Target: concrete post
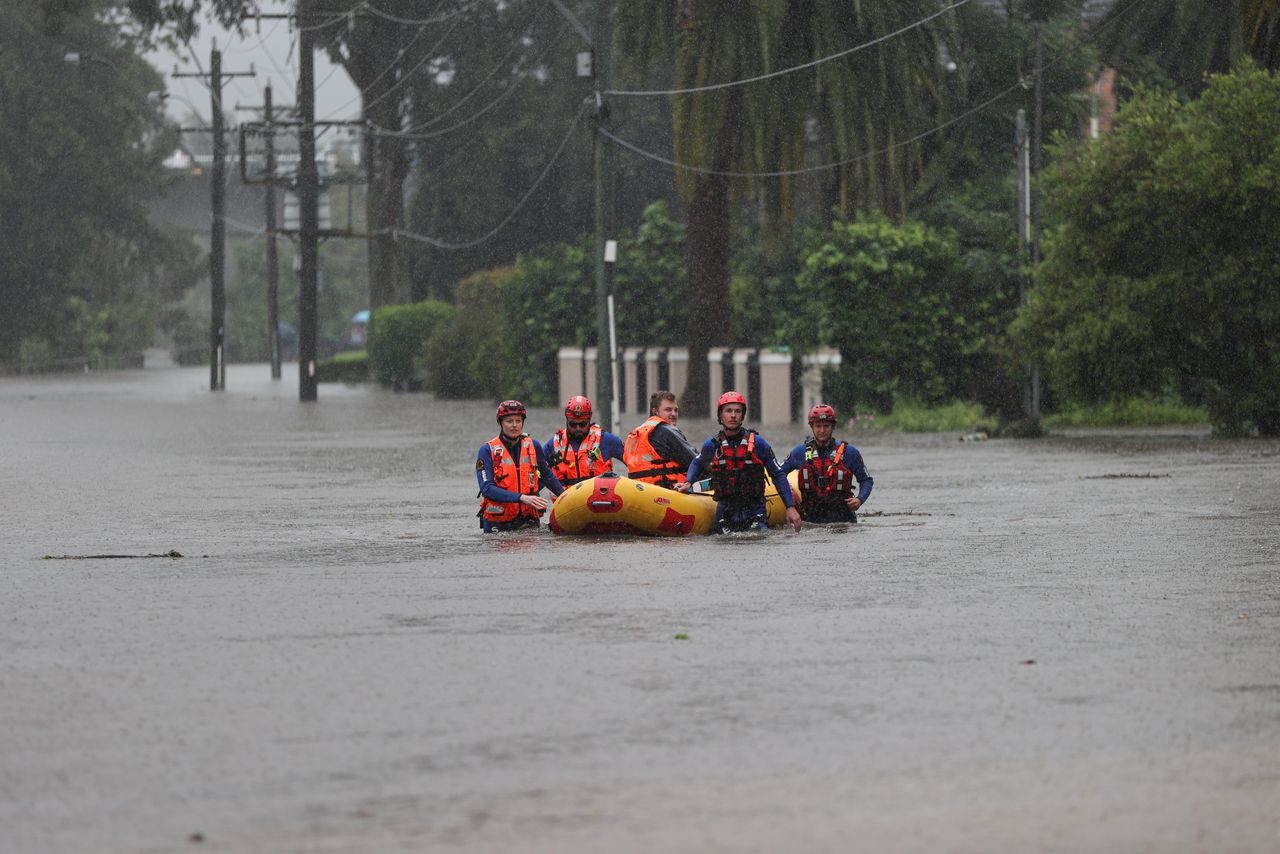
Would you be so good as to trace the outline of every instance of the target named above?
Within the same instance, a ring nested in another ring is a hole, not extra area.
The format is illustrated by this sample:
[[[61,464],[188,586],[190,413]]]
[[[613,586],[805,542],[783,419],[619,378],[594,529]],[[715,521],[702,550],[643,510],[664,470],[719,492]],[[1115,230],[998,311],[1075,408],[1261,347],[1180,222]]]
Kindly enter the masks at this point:
[[[651,347],[644,350],[646,386],[649,394],[662,389],[659,385],[659,362],[664,356],[664,349]]]
[[[644,348],[634,347],[626,347],[623,352],[623,378],[624,394],[621,398],[624,411],[630,413],[638,413],[647,412],[644,402],[639,399],[638,359]]]
[[[709,374],[709,417],[714,420],[716,416],[716,406],[718,398],[725,390],[723,386],[723,362],[730,357],[731,348],[719,347],[713,347],[708,350]]]
[[[841,364],[841,355],[839,351],[831,348],[823,348],[813,353],[805,355],[802,361],[804,368],[802,376],[801,419],[805,419],[809,410],[817,403],[826,402],[822,382],[823,369],[836,368]]]
[[[571,396],[583,394],[583,362],[584,354],[582,348],[562,347],[558,349],[559,398],[558,405],[563,406],[565,401]]]
[[[748,392],[749,386],[749,363],[752,356],[756,352],[754,348],[738,348],[733,351],[734,377],[734,389],[746,396]]]
[[[781,425],[791,423],[791,390],[790,375],[792,359],[790,353],[774,350],[762,350],[759,355],[760,375],[760,400],[758,404],[759,423],[763,425]]]
[[[667,349],[667,355],[670,391],[674,393],[677,399],[681,398],[687,385],[689,356],[687,347],[673,347]]]
[[[584,359],[586,371],[586,385],[585,394],[596,406],[598,375],[597,369],[598,347],[587,347],[584,352]],[[565,401],[560,401],[558,405],[563,406]]]

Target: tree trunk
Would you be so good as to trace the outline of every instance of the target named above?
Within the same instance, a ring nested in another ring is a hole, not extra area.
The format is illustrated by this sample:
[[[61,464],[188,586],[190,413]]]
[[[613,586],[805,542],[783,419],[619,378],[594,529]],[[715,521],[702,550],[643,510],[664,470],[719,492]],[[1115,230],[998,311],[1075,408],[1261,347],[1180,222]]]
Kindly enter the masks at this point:
[[[409,173],[410,163],[405,142],[397,137],[374,135],[369,146],[368,183],[366,198],[366,219],[371,237],[368,245],[369,309],[406,302],[409,296],[408,265],[403,241],[394,237],[393,230],[403,230],[405,222],[404,183]],[[368,108],[365,118],[380,127],[397,128],[401,125],[398,97],[394,94]]]
[[[366,174],[366,229],[372,236],[368,241],[369,309],[405,302],[409,297],[408,266],[403,242],[395,239],[390,232],[404,229],[404,183],[411,167],[406,142],[399,138],[374,133],[366,136],[364,151]],[[406,92],[404,86],[391,90],[399,79],[399,73],[386,71],[387,57],[394,54],[406,37],[402,29],[380,18],[362,15],[355,33],[347,42],[348,52],[343,64],[353,82],[364,95],[363,119],[380,128],[398,130],[402,122],[402,105]],[[405,62],[412,57],[401,56],[398,62]]]
[[[689,350],[688,383],[683,395],[682,407],[698,417],[709,411],[709,377],[708,350],[714,346],[732,345],[730,282],[731,217],[731,180],[728,176],[703,174],[696,177],[687,223],[688,303],[687,345]],[[716,136],[712,168],[717,171],[728,171],[733,163],[737,132],[733,122],[737,105],[732,103]]]

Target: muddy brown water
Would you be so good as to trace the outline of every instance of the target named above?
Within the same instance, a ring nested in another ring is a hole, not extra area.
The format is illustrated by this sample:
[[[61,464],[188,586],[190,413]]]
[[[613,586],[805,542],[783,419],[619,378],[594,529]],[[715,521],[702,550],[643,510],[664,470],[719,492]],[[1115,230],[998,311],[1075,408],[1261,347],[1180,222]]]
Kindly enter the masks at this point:
[[[295,375],[272,384],[266,366],[232,366],[226,393],[209,394],[206,368],[0,380],[0,851],[322,851],[697,852],[1280,851],[1280,443],[1219,440],[1197,431],[1081,432],[1034,441],[957,442],[957,436],[855,436],[877,481],[867,517],[856,527],[682,540],[558,538],[544,532],[482,538],[475,519],[474,450],[494,432],[491,405],[325,384],[319,404],[299,404]],[[555,410],[534,410],[527,427],[543,440],[556,425]],[[46,560],[46,556],[163,554],[174,549],[184,557]],[[786,449],[802,432],[773,429],[764,435]],[[690,436],[707,436],[710,422],[685,421]]]

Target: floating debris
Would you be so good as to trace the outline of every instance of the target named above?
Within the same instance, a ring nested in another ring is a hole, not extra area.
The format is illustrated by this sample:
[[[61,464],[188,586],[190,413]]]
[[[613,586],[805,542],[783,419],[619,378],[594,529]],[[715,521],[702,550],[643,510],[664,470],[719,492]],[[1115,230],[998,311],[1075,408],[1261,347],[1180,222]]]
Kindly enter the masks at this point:
[[[74,555],[44,555],[43,560],[78,560],[101,559],[130,559],[153,558],[166,558],[177,559],[185,556],[174,549],[164,553],[153,553],[138,555],[116,554]]]
[[[1159,479],[1172,477],[1169,473],[1159,474],[1149,473],[1111,473],[1099,475],[1085,476],[1082,479]]]

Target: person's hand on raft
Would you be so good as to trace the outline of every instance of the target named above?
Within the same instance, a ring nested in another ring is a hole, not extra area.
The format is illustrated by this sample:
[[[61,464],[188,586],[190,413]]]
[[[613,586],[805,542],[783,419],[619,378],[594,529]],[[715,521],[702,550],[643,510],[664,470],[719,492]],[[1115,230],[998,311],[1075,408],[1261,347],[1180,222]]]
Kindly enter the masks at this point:
[[[794,507],[788,507],[786,510],[786,524],[792,526],[797,533],[801,530],[801,518],[798,510]]]
[[[524,494],[519,497],[521,503],[532,507],[540,512],[545,511],[549,505],[547,499],[537,495],[530,495]]]
[[[687,482],[681,482],[683,483],[676,484],[672,487],[675,491],[683,493],[689,492],[692,488],[692,484]]]

